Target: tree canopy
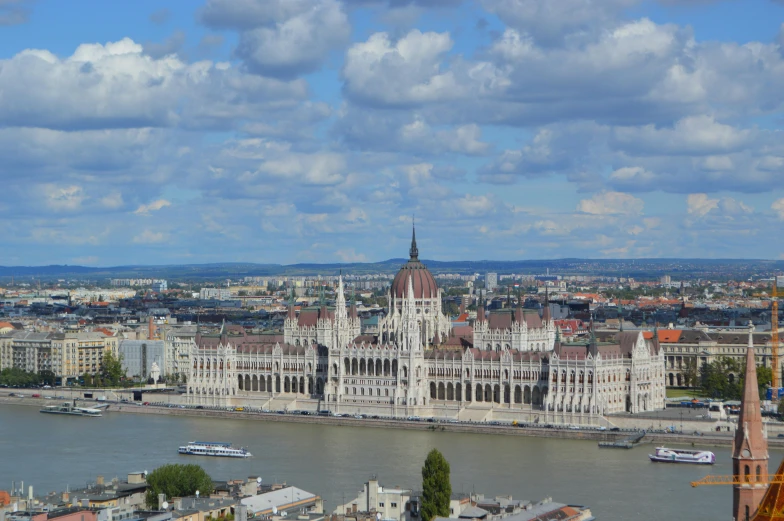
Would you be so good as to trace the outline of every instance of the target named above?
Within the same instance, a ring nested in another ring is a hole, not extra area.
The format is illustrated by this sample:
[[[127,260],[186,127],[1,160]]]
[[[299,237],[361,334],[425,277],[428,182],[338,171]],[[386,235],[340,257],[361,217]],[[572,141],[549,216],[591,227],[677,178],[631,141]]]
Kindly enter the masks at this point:
[[[146,495],[147,506],[154,509],[161,508],[158,504],[158,495],[162,493],[168,498],[192,496],[198,490],[203,497],[213,492],[213,483],[211,478],[199,465],[191,464],[166,464],[152,471],[147,477],[148,488]]]
[[[109,350],[106,350],[103,355],[101,375],[105,385],[115,386],[119,384],[121,380],[125,375],[122,365],[123,359],[122,353],[116,356]]]
[[[450,466],[442,454],[436,449],[432,449],[429,453],[422,468],[422,488],[423,492],[422,501],[422,521],[430,521],[436,517],[449,517],[450,513],[449,505],[451,497]]]
[[[740,400],[743,391],[745,371],[745,365],[738,360],[727,357],[722,357],[708,364],[704,363],[700,369],[699,380],[703,393],[710,398],[725,400]],[[767,387],[772,383],[772,373],[770,368],[758,365],[756,369],[760,396],[764,396]]]

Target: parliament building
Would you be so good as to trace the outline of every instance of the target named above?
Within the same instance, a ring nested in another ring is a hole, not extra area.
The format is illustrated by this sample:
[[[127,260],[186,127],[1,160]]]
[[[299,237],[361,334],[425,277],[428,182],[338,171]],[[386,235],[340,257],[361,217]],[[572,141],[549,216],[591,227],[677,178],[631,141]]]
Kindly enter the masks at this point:
[[[485,312],[483,299],[479,300],[475,325],[455,327],[442,310],[442,292],[431,273],[420,260],[414,234],[409,259],[394,278],[388,293],[389,308],[373,335],[363,334],[356,306],[346,301],[342,277],[338,284],[334,307],[321,303],[297,312],[291,302],[282,335],[252,335],[239,326],[223,326],[218,335],[197,335],[191,346],[187,385],[190,404],[257,407],[272,410],[328,410],[335,413],[409,417],[414,416],[477,421],[508,420],[545,423],[598,424],[601,415],[620,412],[638,413],[665,408],[665,358],[656,335],[642,331],[624,331],[598,339],[593,333],[588,343],[563,343],[546,305],[542,314],[519,306]]]

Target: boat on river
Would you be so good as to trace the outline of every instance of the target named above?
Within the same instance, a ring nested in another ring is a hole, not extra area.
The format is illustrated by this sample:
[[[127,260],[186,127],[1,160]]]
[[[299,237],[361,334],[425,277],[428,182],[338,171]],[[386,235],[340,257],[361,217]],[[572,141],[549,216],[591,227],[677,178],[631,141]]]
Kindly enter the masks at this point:
[[[663,447],[656,448],[655,454],[649,454],[649,458],[653,462],[678,463],[712,465],[716,462],[714,452],[707,451],[671,449]]]
[[[252,455],[245,447],[237,448],[232,447],[231,443],[217,442],[207,442],[193,441],[184,446],[179,447],[178,454],[188,455],[226,457],[243,458],[251,457]]]
[[[41,413],[70,415],[88,417],[101,417],[102,414],[101,410],[87,407],[77,407],[74,402],[73,404],[69,402],[64,402],[63,404],[46,406],[40,410]]]

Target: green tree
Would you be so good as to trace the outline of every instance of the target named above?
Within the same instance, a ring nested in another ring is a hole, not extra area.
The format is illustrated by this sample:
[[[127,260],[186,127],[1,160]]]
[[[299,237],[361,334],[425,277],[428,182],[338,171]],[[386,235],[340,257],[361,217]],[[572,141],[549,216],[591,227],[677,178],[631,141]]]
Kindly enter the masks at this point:
[[[450,466],[442,454],[436,449],[432,449],[429,453],[422,468],[422,488],[423,492],[421,512],[423,521],[430,521],[437,516],[449,518],[450,512],[449,506],[451,497]]]
[[[683,382],[684,386],[689,387],[695,387],[699,382],[699,373],[698,368],[697,359],[693,357],[685,359],[685,365],[683,371]]]
[[[42,384],[47,385],[54,386],[55,384],[56,376],[54,372],[50,370],[44,370],[39,372],[39,379]]]
[[[101,371],[102,379],[109,385],[114,386],[118,385],[120,381],[125,375],[122,365],[123,357],[122,352],[119,356],[115,356],[110,349],[104,352]]]
[[[203,497],[213,492],[213,483],[211,478],[199,465],[191,464],[166,464],[152,471],[147,477],[146,503],[149,508],[155,509],[159,508],[158,501],[158,495],[162,493],[168,498],[192,496],[198,490]]]

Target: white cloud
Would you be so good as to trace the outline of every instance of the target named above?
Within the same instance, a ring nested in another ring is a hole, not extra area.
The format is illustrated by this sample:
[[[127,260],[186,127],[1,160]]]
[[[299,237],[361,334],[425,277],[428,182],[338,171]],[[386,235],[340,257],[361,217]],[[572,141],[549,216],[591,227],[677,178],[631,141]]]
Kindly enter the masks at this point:
[[[48,184],[41,187],[45,198],[45,202],[48,207],[55,211],[73,211],[78,210],[81,206],[83,201],[87,198],[82,187],[74,185],[68,186],[59,186],[52,184]]]
[[[719,199],[712,199],[707,196],[707,194],[701,193],[689,194],[687,198],[687,210],[690,215],[693,215],[699,218],[705,216],[712,210],[718,208]]]
[[[713,117],[705,115],[687,117],[680,120],[671,128],[656,128],[653,124],[642,127],[617,127],[613,132],[614,144],[629,154],[652,155],[704,155],[726,153],[738,150],[749,142],[753,137],[753,132],[747,129],[737,129],[731,126],[716,122]]]
[[[333,253],[343,262],[353,263],[356,262],[367,262],[368,260],[366,255],[362,253],[357,253],[353,248],[345,250],[338,250]]]
[[[422,32],[413,30],[394,42],[387,33],[374,33],[367,41],[354,44],[347,50],[343,72],[347,94],[355,100],[396,105],[407,105],[431,102],[444,102],[460,97],[462,89],[451,71],[441,71],[441,61],[454,44],[448,33]]]
[[[771,208],[777,215],[780,220],[784,220],[784,198],[780,198],[782,199],[778,199],[772,203]]]
[[[135,214],[140,215],[148,215],[152,212],[160,210],[166,207],[171,206],[171,202],[163,199],[152,201],[152,202],[148,204],[141,204],[134,212]]]
[[[167,234],[161,231],[156,232],[149,229],[145,229],[140,233],[133,237],[133,242],[137,244],[155,244],[164,242],[167,238]]]
[[[643,201],[629,194],[618,192],[602,192],[589,199],[584,199],[579,202],[577,206],[577,211],[580,212],[600,216],[625,215],[638,215],[642,213],[644,205]]]
[[[289,179],[299,183],[318,185],[330,185],[338,183],[344,178],[346,166],[343,156],[332,153],[318,153],[316,154],[290,154],[266,161],[260,166],[259,171],[274,176]]]
[[[121,193],[116,191],[108,194],[100,199],[100,204],[106,208],[111,209],[117,209],[123,206],[124,204],[123,198]]]
[[[316,70],[325,60],[330,51],[341,46],[347,42],[350,34],[350,27],[348,19],[341,6],[336,0],[314,0],[309,2],[293,0],[266,0],[271,5],[285,3],[299,5],[299,10],[289,13],[289,17],[276,20],[272,23],[241,32],[236,53],[253,72],[270,76],[291,77]]]

